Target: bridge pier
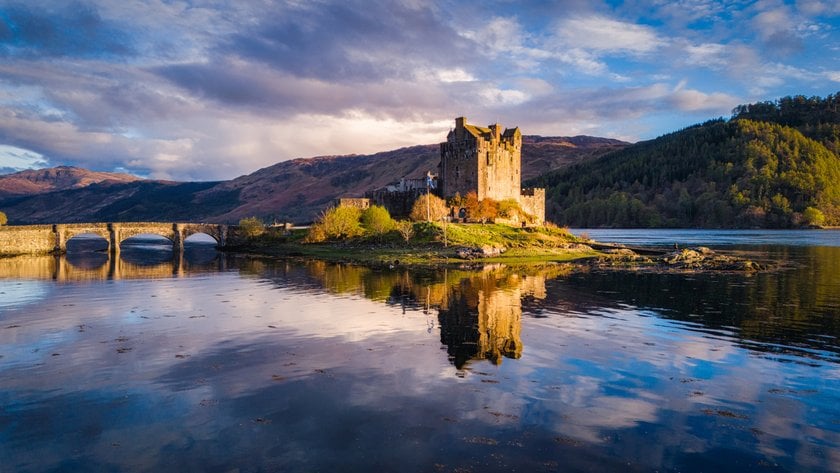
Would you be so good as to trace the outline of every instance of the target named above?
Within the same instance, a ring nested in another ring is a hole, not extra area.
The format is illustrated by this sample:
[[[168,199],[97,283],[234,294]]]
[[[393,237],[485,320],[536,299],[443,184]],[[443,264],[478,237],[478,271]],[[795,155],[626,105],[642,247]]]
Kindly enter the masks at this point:
[[[120,253],[120,243],[121,239],[119,234],[120,226],[114,223],[108,223],[107,226],[109,236],[108,241],[108,251],[110,254],[117,255]]]
[[[185,230],[183,224],[174,223],[172,227],[173,229],[173,236],[172,240],[173,244],[173,255],[182,255],[184,251]]]
[[[66,230],[65,225],[55,224],[52,229],[54,234],[55,242],[53,253],[58,254],[62,254],[66,253]]]

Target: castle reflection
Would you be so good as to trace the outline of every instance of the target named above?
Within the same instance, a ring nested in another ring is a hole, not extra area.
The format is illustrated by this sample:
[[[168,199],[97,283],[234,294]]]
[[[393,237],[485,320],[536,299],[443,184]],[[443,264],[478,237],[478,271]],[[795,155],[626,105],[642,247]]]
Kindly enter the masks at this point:
[[[544,299],[546,295],[546,280],[568,273],[568,268],[556,265],[543,267],[511,268],[504,265],[487,265],[480,269],[393,270],[311,261],[306,264],[307,273],[328,290],[337,293],[351,293],[410,309],[421,309],[430,316],[429,329],[439,328],[441,341],[446,347],[450,361],[460,370],[472,360],[486,360],[498,365],[506,358],[517,359],[522,356],[521,323],[523,298]],[[252,268],[256,272],[265,274],[261,263],[259,268]],[[437,310],[436,320],[431,314]]]

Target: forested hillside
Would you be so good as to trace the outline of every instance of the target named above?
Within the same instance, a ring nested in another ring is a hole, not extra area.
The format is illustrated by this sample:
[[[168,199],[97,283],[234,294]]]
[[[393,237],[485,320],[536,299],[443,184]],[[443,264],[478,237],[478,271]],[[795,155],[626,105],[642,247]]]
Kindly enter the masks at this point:
[[[548,218],[562,225],[589,227],[755,227],[786,228],[810,225],[840,225],[840,118],[838,112],[840,96],[834,95],[824,99],[797,97],[737,107],[730,121],[717,119],[608,154],[599,159],[566,168],[533,180],[529,184],[546,186]]]

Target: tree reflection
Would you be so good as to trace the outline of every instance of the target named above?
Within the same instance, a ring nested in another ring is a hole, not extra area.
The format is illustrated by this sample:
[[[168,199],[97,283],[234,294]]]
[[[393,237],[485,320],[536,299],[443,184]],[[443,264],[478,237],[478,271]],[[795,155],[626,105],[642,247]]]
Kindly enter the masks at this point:
[[[733,334],[749,349],[766,352],[795,351],[798,355],[818,359],[829,355],[825,350],[833,351],[835,360],[840,347],[836,341],[840,339],[840,247],[768,247],[763,249],[771,258],[782,263],[787,269],[760,273],[752,277],[736,274],[666,274],[615,272],[581,274],[570,277],[565,288],[551,288],[550,304],[568,304],[571,300],[579,309],[628,306],[654,310],[663,318],[702,324],[702,328]]]

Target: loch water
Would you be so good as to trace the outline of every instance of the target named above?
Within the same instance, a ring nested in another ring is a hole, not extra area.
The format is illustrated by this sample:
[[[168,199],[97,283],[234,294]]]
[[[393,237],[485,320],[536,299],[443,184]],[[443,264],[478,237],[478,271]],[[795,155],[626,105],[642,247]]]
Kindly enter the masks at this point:
[[[310,260],[283,261],[219,254],[210,246],[188,245],[184,254],[174,256],[166,242],[129,241],[117,257],[78,243],[63,257],[0,258],[0,472],[85,471],[505,472],[514,471],[791,471],[838,472],[840,463],[840,231],[762,232],[589,230],[594,239],[644,245],[705,245],[765,262],[777,269],[753,274],[577,271],[561,265],[515,267],[496,265],[413,270],[398,266],[361,267]]]

